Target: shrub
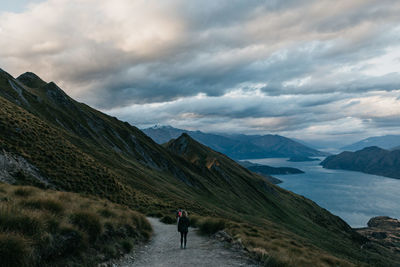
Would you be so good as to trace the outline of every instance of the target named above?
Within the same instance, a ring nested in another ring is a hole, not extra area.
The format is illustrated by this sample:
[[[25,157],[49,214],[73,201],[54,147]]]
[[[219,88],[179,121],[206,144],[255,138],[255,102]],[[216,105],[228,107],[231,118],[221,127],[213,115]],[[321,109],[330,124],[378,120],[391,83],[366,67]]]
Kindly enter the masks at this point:
[[[70,222],[74,225],[75,225],[80,229],[84,231],[88,234],[91,241],[95,241],[100,235],[102,231],[102,225],[100,221],[98,216],[95,214],[87,212],[76,212],[70,215]]]
[[[163,223],[168,224],[174,224],[178,221],[176,219],[171,216],[167,215],[165,216],[164,216],[159,220]]]
[[[219,231],[224,229],[226,227],[226,223],[223,219],[206,218],[199,223],[199,227],[200,233],[204,234],[211,235]]]
[[[46,210],[52,213],[57,214],[62,214],[60,213],[64,212],[64,206],[60,202],[50,199],[41,199],[37,200],[33,200],[25,201],[23,204],[23,206],[28,208],[42,210]]]
[[[22,237],[18,235],[12,234],[0,234],[0,262],[1,266],[8,267],[13,267],[28,266],[28,262],[30,257],[30,250],[26,240]]]

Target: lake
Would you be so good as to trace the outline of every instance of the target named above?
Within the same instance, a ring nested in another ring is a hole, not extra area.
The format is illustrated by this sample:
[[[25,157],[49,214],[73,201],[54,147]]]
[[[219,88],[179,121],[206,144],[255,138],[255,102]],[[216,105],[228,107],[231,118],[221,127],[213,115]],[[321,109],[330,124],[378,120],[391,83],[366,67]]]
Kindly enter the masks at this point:
[[[287,159],[277,158],[270,158],[266,159],[250,159],[251,162],[277,167],[293,167],[305,171],[305,174],[287,175],[273,175],[284,182],[278,185],[283,188],[304,196],[312,200],[322,207],[346,221],[351,227],[362,227],[366,226],[369,219],[375,216],[388,216],[396,218],[400,218],[400,179],[395,179],[379,176],[350,171],[325,169],[319,165],[320,161],[302,162],[288,162]]]

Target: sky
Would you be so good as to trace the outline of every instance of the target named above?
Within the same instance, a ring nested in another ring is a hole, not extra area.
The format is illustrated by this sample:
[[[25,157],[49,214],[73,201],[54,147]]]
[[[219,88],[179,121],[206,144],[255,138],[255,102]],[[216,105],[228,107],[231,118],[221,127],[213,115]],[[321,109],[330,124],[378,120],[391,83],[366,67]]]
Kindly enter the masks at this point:
[[[400,1],[396,0],[305,0],[267,1],[205,0],[201,1],[175,0],[158,1],[154,0],[19,0],[2,2],[0,6],[0,67],[15,76],[30,70],[47,81],[54,81],[72,97],[141,128],[158,124],[208,132],[259,134],[278,134],[307,141],[338,145],[347,144],[371,136],[400,133]]]

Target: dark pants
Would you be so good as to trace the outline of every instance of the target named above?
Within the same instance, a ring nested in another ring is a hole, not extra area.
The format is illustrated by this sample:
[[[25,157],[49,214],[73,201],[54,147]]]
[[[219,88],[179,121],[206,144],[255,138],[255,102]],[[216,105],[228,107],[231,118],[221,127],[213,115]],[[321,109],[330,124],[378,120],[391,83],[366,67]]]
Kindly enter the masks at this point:
[[[184,243],[185,248],[186,246],[187,240],[187,236],[188,232],[180,232],[181,236],[181,247]]]

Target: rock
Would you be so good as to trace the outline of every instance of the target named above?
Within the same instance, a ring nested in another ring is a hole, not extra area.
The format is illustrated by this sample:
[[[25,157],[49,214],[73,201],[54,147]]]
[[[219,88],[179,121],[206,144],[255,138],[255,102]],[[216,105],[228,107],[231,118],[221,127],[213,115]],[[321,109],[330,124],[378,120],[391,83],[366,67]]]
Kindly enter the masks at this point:
[[[400,227],[400,221],[396,219],[391,218],[386,216],[377,216],[379,217],[374,217],[369,220],[367,224],[369,228],[370,227],[389,228],[393,228]]]
[[[397,253],[400,253],[400,221],[396,219],[385,216],[379,216],[370,219],[368,223],[368,227],[364,228],[356,229],[357,232],[370,240],[370,241],[366,243],[361,247],[364,248],[373,245],[374,243],[378,243],[384,246]]]
[[[245,250],[245,248],[242,243],[241,239],[239,239],[235,240],[232,244],[232,247],[237,250],[241,250],[239,251]]]
[[[33,165],[28,162],[24,157],[7,152],[3,150],[0,153],[0,181],[7,183],[12,184],[16,183],[19,179],[25,179],[27,178],[35,180],[37,183],[42,184],[46,187],[54,187],[50,183],[48,179],[42,176],[37,168]]]
[[[373,232],[371,233],[372,237],[373,237],[377,239],[383,239],[387,237],[387,234],[384,232]]]
[[[227,233],[225,231],[221,230],[222,231],[219,231],[213,236],[217,239],[222,242],[227,242],[231,243],[233,242],[233,238]]]

